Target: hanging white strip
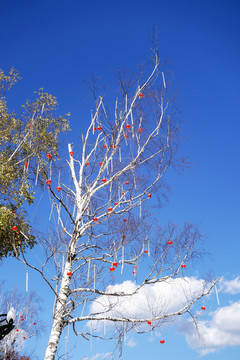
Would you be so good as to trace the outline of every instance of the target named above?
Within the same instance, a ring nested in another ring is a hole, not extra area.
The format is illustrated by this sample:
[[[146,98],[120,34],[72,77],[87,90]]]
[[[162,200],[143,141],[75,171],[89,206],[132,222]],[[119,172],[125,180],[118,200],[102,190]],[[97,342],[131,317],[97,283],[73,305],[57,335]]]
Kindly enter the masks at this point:
[[[87,281],[89,281],[90,271],[90,260],[88,260],[88,268]]]
[[[26,269],[26,292],[28,292],[28,269]]]
[[[38,178],[39,170],[39,165],[38,163],[36,176],[35,185],[37,185]]]
[[[121,274],[123,274],[124,262],[124,246],[122,246],[122,261]]]
[[[164,88],[166,88],[165,77],[164,78],[164,73],[162,71],[162,76]]]

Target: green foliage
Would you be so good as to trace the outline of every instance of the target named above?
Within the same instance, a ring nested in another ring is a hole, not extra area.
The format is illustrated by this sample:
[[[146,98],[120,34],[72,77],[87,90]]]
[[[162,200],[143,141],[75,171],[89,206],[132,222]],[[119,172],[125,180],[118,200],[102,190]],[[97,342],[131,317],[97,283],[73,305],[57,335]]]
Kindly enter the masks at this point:
[[[22,114],[20,118],[13,112],[9,112],[6,99],[4,95],[17,81],[19,78],[18,72],[12,68],[7,76],[1,69],[0,72],[0,176],[0,204],[1,208],[0,223],[1,246],[0,257],[10,255],[16,255],[13,249],[13,243],[15,240],[15,247],[20,241],[23,249],[23,240],[20,234],[12,233],[11,227],[12,215],[7,220],[7,216],[12,209],[16,209],[18,213],[18,224],[22,230],[30,234],[30,227],[24,221],[24,213],[20,213],[19,211],[25,203],[30,204],[34,202],[34,194],[33,185],[37,176],[38,180],[38,186],[43,187],[50,173],[56,169],[56,162],[59,158],[59,137],[61,133],[65,133],[70,130],[69,125],[69,113],[64,117],[56,115],[57,106],[57,102],[56,98],[40,89],[36,93],[36,98],[33,102],[27,101],[25,105],[22,105]],[[33,244],[31,236],[29,243],[25,241],[26,246],[31,247]],[[51,154],[51,159],[46,158],[46,154]]]

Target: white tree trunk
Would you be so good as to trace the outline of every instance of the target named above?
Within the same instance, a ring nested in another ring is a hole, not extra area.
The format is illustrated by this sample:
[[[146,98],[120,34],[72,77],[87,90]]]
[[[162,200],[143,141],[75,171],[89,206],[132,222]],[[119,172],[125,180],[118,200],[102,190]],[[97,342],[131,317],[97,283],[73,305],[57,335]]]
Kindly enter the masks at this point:
[[[70,280],[70,276],[66,274],[71,271],[72,267],[71,262],[67,259],[65,266],[64,272],[58,297],[56,305],[56,310],[54,315],[52,328],[49,339],[45,354],[44,360],[54,360],[55,358],[58,346],[62,332],[64,323],[64,315],[66,312],[66,305],[68,296]]]

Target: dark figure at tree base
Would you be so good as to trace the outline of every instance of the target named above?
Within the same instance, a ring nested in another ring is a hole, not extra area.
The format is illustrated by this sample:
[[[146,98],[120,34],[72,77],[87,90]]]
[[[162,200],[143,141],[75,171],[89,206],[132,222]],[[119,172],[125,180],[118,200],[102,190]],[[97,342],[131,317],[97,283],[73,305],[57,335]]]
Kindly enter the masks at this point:
[[[7,334],[11,332],[11,331],[15,326],[13,325],[15,318],[15,311],[12,307],[8,312],[7,314],[0,314],[0,318],[4,318],[1,320],[0,321],[0,340],[2,340]]]

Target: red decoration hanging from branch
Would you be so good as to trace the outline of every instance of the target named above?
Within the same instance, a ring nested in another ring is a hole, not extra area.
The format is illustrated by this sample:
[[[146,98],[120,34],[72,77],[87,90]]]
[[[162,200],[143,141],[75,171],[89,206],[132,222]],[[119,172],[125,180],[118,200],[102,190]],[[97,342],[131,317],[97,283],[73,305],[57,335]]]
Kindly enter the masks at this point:
[[[170,240],[168,242],[169,245],[172,245],[173,242]]]
[[[73,274],[72,272],[67,272],[67,274],[70,278]]]
[[[106,150],[107,146],[105,143],[103,146]]]
[[[87,161],[86,166],[90,166],[90,162],[88,162]]]
[[[202,310],[206,310],[206,307],[204,306],[201,307]]]
[[[115,269],[115,267],[110,267],[109,269],[112,273]]]
[[[48,153],[47,155],[46,153],[46,157],[50,160],[52,157],[52,155]]]
[[[102,182],[104,183],[108,180],[105,178],[101,180],[103,181]]]
[[[184,264],[181,265],[182,268],[186,268],[186,265]]]
[[[125,127],[128,129],[132,127],[128,124],[127,123]]]
[[[113,209],[114,208],[110,207],[108,209],[109,212],[113,211]]]
[[[152,196],[151,192],[150,194],[149,192],[148,197],[151,198]]]
[[[138,131],[141,132],[144,130],[141,128],[140,127]]]
[[[129,182],[127,181],[124,183],[127,185],[129,185]]]
[[[148,325],[152,325],[152,321],[147,321]]]
[[[46,179],[46,184],[49,185],[51,184],[51,180],[49,178],[47,181]]]
[[[99,162],[99,165],[102,166],[104,164],[101,162]]]
[[[160,343],[163,344],[165,343],[165,340],[161,339],[163,340],[160,340]]]
[[[24,162],[24,168],[27,169],[28,167],[28,163],[26,162]]]
[[[12,229],[13,231],[17,231],[17,226],[13,226]]]
[[[96,217],[92,219],[94,220],[92,221],[97,221],[99,219]]]
[[[102,130],[102,127],[98,126],[100,127],[97,127],[98,132],[99,131]]]
[[[144,98],[146,96],[142,93],[140,93],[139,96],[140,98]]]
[[[57,189],[58,193],[61,189],[60,185],[59,187],[56,187],[56,191]]]
[[[72,151],[69,152],[70,156],[72,156],[74,152]]]
[[[113,262],[113,266],[116,267],[118,266],[118,263],[117,262]]]

